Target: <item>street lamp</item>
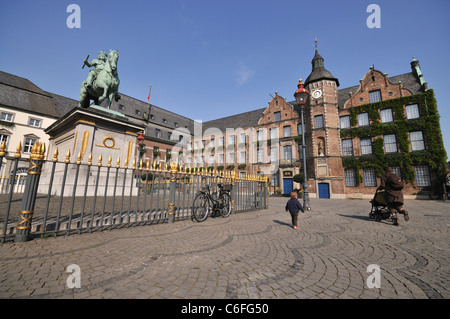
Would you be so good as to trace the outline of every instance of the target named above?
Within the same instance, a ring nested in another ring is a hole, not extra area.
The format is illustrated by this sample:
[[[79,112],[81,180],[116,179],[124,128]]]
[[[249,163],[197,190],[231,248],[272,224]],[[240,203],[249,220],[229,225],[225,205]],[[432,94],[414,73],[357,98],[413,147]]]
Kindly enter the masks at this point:
[[[145,146],[145,139],[143,135],[143,134],[142,130],[137,138],[137,143],[139,151],[139,155],[138,166],[139,167],[142,156],[143,151]]]
[[[307,180],[306,152],[305,136],[304,113],[304,107],[309,95],[309,91],[305,89],[301,78],[298,84],[298,89],[295,91],[294,96],[298,105],[300,106],[301,113],[302,135],[302,144],[303,160],[304,182],[303,205],[305,209],[309,210],[311,209],[309,200],[309,196]]]

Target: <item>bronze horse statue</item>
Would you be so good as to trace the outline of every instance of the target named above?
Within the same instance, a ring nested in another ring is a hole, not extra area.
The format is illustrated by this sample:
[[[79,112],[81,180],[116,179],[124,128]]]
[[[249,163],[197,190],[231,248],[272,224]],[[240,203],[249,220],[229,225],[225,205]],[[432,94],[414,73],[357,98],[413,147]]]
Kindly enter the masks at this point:
[[[102,59],[105,61],[94,60],[96,63],[89,63],[86,58],[83,65],[94,66],[95,64],[96,69],[90,71],[94,73],[91,80],[91,73],[88,78],[82,82],[80,93],[80,100],[78,104],[78,107],[88,108],[90,104],[90,100],[94,100],[94,104],[99,106],[105,99],[108,99],[107,107],[109,110],[113,97],[117,103],[121,96],[118,93],[118,89],[120,81],[117,74],[118,51],[111,49],[106,59]],[[100,57],[102,52],[106,57],[106,54],[102,50],[98,57]]]

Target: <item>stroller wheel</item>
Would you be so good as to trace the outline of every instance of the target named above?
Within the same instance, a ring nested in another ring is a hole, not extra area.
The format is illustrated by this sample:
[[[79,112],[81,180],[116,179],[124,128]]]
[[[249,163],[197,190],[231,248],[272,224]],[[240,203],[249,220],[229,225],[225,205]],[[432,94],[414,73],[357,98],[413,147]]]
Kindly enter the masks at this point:
[[[369,214],[369,218],[372,219],[376,218],[374,217],[374,213],[370,212]]]

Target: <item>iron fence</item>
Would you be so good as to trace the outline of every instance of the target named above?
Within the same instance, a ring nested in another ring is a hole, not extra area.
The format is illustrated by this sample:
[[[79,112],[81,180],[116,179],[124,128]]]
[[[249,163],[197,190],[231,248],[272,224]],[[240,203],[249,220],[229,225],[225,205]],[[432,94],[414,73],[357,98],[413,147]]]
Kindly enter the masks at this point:
[[[192,218],[192,203],[196,194],[208,183],[213,191],[218,191],[217,183],[229,183],[233,185],[231,192],[232,206],[233,213],[263,208],[267,207],[267,180],[262,177],[253,176],[239,177],[232,171],[203,170],[198,168],[188,168],[172,163],[170,166],[164,163],[159,165],[133,161],[130,166],[127,160],[122,166],[119,158],[113,163],[110,156],[105,164],[101,155],[97,162],[93,162],[91,154],[84,162],[80,154],[74,162],[69,150],[64,161],[59,161],[57,149],[50,160],[44,160],[45,145],[37,143],[33,146],[29,161],[22,160],[20,144],[14,156],[7,156],[4,143],[0,148],[0,241],[4,242],[9,240],[26,241],[31,237],[55,236],[61,234],[80,233],[138,225],[173,222],[179,220]]]

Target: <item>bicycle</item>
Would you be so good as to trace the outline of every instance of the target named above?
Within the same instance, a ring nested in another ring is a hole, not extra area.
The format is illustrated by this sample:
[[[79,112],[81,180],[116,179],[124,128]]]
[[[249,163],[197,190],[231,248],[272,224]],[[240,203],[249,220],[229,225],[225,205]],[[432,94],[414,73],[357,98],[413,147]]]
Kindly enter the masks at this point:
[[[197,222],[201,222],[205,221],[211,212],[219,212],[224,218],[228,217],[231,213],[231,197],[229,193],[231,190],[231,184],[222,184],[218,183],[219,190],[219,194],[216,192],[212,193],[208,184],[206,184],[205,188],[197,193],[194,199],[192,208],[192,212],[193,216]]]

